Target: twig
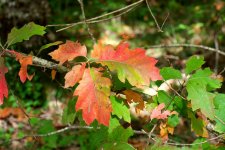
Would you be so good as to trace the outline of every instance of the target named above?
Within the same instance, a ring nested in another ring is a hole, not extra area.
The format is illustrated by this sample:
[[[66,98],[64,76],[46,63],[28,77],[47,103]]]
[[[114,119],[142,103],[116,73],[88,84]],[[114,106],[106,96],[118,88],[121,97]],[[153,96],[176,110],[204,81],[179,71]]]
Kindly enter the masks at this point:
[[[138,5],[144,1],[145,0],[140,0],[138,1],[133,3],[127,6],[111,12],[109,13],[104,14],[90,19],[85,20],[87,21],[87,23],[91,21],[97,20],[98,19],[103,18],[116,13],[120,12],[135,6]],[[68,24],[61,24],[51,25],[47,25],[47,27],[58,26],[71,26],[72,28],[73,25],[77,25],[77,23],[70,23]],[[85,22],[83,21],[79,22],[81,23]]]
[[[20,102],[19,103],[20,99],[16,96],[15,95],[14,93],[11,89],[10,91],[15,98],[17,99],[17,103],[19,107],[25,116],[27,117],[29,126],[30,126],[31,129],[32,127],[30,120],[30,117],[26,112]],[[37,137],[33,136],[34,139],[37,139],[35,138]],[[33,135],[33,131],[32,129],[32,133]]]
[[[151,130],[148,134],[148,140],[147,145],[149,145],[150,141],[151,138],[152,140],[152,134],[154,131],[157,125],[158,124],[154,124],[153,128]],[[153,141],[155,141],[154,138]]]
[[[225,122],[215,115],[215,118],[219,120],[224,126],[225,124]]]
[[[225,52],[221,51],[221,50],[206,46],[202,45],[187,44],[172,44],[168,45],[155,45],[147,47],[149,48],[167,48],[182,47],[197,48],[204,49],[209,51],[216,52],[224,56],[225,56]]]
[[[84,20],[84,22],[87,28],[89,34],[92,39],[93,43],[96,43],[96,39],[94,38],[93,34],[90,30],[89,26],[86,21],[86,18],[84,9],[83,0],[78,0],[78,1],[80,4],[81,9],[83,18]]]
[[[220,75],[225,72],[225,66],[222,71],[219,71],[221,72],[217,75]]]
[[[1,142],[0,145],[2,145],[6,143],[9,143],[13,141],[19,141],[29,137],[34,137],[32,136],[39,137],[45,137],[50,136],[64,132],[68,130],[77,129],[94,129],[94,127],[88,126],[82,126],[74,125],[72,126],[68,126],[58,130],[44,134],[28,135],[26,135],[21,138],[12,139],[8,141]],[[218,136],[201,142],[197,143],[188,144],[187,142],[187,144],[183,143],[185,144],[179,143],[169,143],[164,142],[164,144],[178,146],[183,146],[200,145],[206,143],[209,141],[215,140],[221,138],[219,137],[225,136],[225,133],[224,133],[220,135],[218,135]],[[143,130],[141,131],[137,130],[133,130],[135,134],[139,134],[146,135],[149,137],[149,133],[147,133],[147,132]],[[157,136],[153,134],[153,132],[155,128],[153,127],[151,131],[150,130],[151,136],[150,138],[154,140],[152,141],[157,141],[152,137]],[[95,129],[99,129],[101,128],[97,128]]]
[[[163,22],[161,26],[161,31],[163,29],[164,25],[166,22],[170,14],[169,12],[168,12],[166,17]]]
[[[217,50],[215,57],[215,66],[214,71],[217,75],[218,71],[218,67],[219,59],[219,54]],[[217,49],[218,51],[219,47],[218,38],[218,34],[216,34],[214,38],[215,49]]]
[[[200,145],[208,142],[211,141],[218,139],[224,136],[225,136],[225,133],[222,134],[217,136],[206,140],[198,143],[190,143],[192,144],[184,143],[185,144],[180,143],[176,143],[168,142],[164,144],[166,144],[176,146],[187,146]]]
[[[135,5],[137,6],[132,7],[117,15],[113,16],[109,18],[107,18],[96,20],[91,21],[87,20],[86,21],[87,24],[92,24],[102,22],[111,20],[111,19],[119,17],[127,13],[137,7],[139,5]],[[56,32],[59,32],[75,26],[78,25],[85,23],[83,22],[85,21],[81,21],[76,23],[75,23],[63,28],[56,30]]]
[[[169,84],[164,80],[164,82],[165,82],[167,86],[169,86],[170,89],[177,95],[183,99],[185,100],[187,99],[180,94]]]
[[[148,0],[145,0],[149,11],[152,17],[153,18],[157,28],[159,32],[163,32],[158,23],[158,22],[153,13],[148,2]]]

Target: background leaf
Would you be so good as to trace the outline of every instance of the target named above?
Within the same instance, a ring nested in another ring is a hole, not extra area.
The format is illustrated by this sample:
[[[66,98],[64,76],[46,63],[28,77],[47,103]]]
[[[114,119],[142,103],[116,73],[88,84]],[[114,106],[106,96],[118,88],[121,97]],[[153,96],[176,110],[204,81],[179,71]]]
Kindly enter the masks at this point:
[[[160,73],[165,80],[174,79],[181,79],[182,77],[181,72],[180,71],[175,69],[171,67],[165,67],[161,69],[160,72]]]
[[[74,120],[75,120],[76,114],[75,107],[74,107],[76,102],[76,98],[72,98],[74,99],[69,100],[68,104],[66,108],[64,108],[62,118],[62,123],[64,124],[69,124],[67,123],[72,124],[73,124]]]
[[[193,56],[191,57],[187,60],[186,65],[185,72],[188,74],[195,70],[199,69],[205,62],[203,56]]]

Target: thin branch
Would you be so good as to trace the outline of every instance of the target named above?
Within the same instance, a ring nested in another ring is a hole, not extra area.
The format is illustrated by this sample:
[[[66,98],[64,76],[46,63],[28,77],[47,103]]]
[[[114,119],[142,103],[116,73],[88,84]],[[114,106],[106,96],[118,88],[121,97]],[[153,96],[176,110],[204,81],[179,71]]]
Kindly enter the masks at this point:
[[[34,56],[32,56],[33,65],[46,68],[50,69],[54,69],[60,72],[67,72],[69,69],[66,67],[55,63],[41,58]],[[12,50],[4,50],[5,52],[4,54],[9,57],[15,58],[17,56],[13,55],[10,51]],[[22,53],[20,53],[25,56],[27,55]]]
[[[180,94],[169,84],[164,80],[164,81],[169,88],[178,96],[185,100],[187,99]]]
[[[166,22],[170,14],[169,12],[168,12],[166,17],[163,22],[161,26],[161,31],[163,29],[164,25]]]
[[[224,126],[225,124],[225,122],[217,116],[215,114],[215,118],[219,120]]]
[[[111,20],[111,19],[119,17],[127,13],[137,7],[139,5],[135,5],[137,6],[132,7],[121,13],[117,15],[113,16],[109,18],[107,18],[96,20],[91,21],[87,20],[86,23],[88,24],[92,24],[102,22]],[[78,25],[85,23],[83,22],[85,21],[81,21],[76,23],[75,23],[63,28],[56,30],[56,32],[59,32],[75,26]]]
[[[147,145],[149,145],[151,139],[153,139],[153,141],[155,141],[152,136],[153,133],[157,125],[156,123],[148,134],[148,141]]]
[[[32,128],[31,121],[30,123],[31,118],[30,117],[26,112],[24,108],[21,104],[20,102],[20,98],[19,98],[16,96],[15,95],[13,91],[11,89],[10,91],[13,96],[13,98],[14,96],[16,100],[17,98],[17,103],[20,109],[27,118],[28,119],[28,123],[30,127],[31,128]],[[32,134],[34,134],[33,130],[32,129]],[[34,139],[37,139],[35,138],[37,137],[33,136]]]
[[[220,53],[216,52],[215,59],[215,66],[214,71],[217,75],[218,71],[219,57],[219,54]],[[214,38],[215,49],[217,49],[218,51],[219,47],[218,38],[218,34],[216,34]]]
[[[224,136],[225,136],[225,133],[222,134],[217,136],[206,140],[198,143],[190,143],[192,144],[184,143],[185,144],[179,143],[175,143],[169,142],[163,144],[165,144],[175,146],[187,146],[200,145],[208,142],[211,141],[218,139]]]
[[[149,11],[152,17],[153,18],[157,28],[159,32],[163,32],[159,25],[157,20],[154,15],[150,7],[148,0],[145,0]]]
[[[90,19],[85,20],[87,21],[87,23],[98,19],[103,18],[116,13],[120,12],[135,6],[140,4],[145,0],[140,0],[138,1],[126,6],[126,7],[121,8],[117,10],[104,14]],[[51,25],[47,25],[47,27],[49,27],[56,26],[54,27],[59,26],[70,26],[72,27],[73,25],[77,25],[77,23],[71,23],[67,24],[61,24]],[[84,21],[82,21],[78,24],[84,23]]]
[[[75,125],[71,126],[68,126],[58,130],[44,134],[28,135],[26,135],[20,138],[12,139],[8,141],[1,142],[0,145],[1,145],[12,142],[13,141],[19,141],[29,137],[44,137],[51,136],[57,134],[62,133],[68,130],[77,129],[94,129],[94,127],[88,126],[82,126]],[[184,144],[180,143],[175,143],[169,142],[171,143],[165,142],[164,143],[164,144],[178,146],[185,146],[200,145],[208,142],[209,141],[215,140],[220,138],[224,136],[225,136],[225,133],[224,133],[220,135],[219,135],[216,137],[211,138],[201,142],[197,143],[187,144],[189,143]],[[141,131],[137,130],[133,130],[135,134],[140,134],[145,135],[149,137],[150,134],[152,136],[150,137],[153,141],[157,141],[153,138],[157,135],[152,134],[155,129],[156,125],[155,125],[150,132],[151,133],[147,133],[147,132],[143,130]],[[101,128],[97,128],[95,129],[99,129]]]
[[[225,72],[225,66],[222,71],[219,71],[221,72],[217,75],[220,75]]]
[[[84,20],[84,22],[87,28],[89,34],[92,39],[93,43],[96,43],[96,39],[94,38],[93,34],[90,30],[89,26],[86,21],[86,18],[84,9],[83,0],[78,0],[78,1],[80,4],[81,9],[83,18]]]
[[[149,48],[167,48],[182,47],[197,48],[204,49],[209,51],[216,52],[224,56],[225,56],[225,52],[221,51],[221,50],[206,46],[202,45],[187,44],[172,44],[168,45],[155,45],[147,47]]]

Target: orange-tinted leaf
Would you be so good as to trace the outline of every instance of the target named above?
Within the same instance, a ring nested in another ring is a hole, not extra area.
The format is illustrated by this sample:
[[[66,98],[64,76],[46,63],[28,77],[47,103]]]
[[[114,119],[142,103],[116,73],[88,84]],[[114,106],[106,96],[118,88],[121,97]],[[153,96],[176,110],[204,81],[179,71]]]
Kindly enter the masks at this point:
[[[155,65],[157,62],[157,60],[153,58],[148,56],[145,54],[145,50],[141,48],[137,48],[133,50],[129,50],[129,44],[124,42],[121,42],[117,47],[115,51],[113,47],[109,45],[105,46],[100,43],[99,44],[94,46],[94,50],[92,52],[92,57],[97,59],[96,62],[108,66],[108,68],[112,71],[116,71],[118,75],[119,80],[124,83],[126,79],[127,79],[131,85],[140,87],[144,85],[149,86],[150,80],[160,80],[161,78],[160,73],[159,75],[159,70]]]
[[[152,119],[156,118],[157,119],[165,119],[169,116],[175,113],[172,113],[168,110],[162,112],[162,108],[163,110],[165,108],[165,104],[163,103],[159,104],[152,112],[150,118]]]
[[[87,54],[87,50],[85,44],[83,47],[80,43],[71,41],[67,41],[65,42],[67,43],[60,45],[58,49],[48,54],[53,57],[53,59],[60,62],[60,64],[63,64],[64,62],[73,60],[75,57],[80,56],[86,56]]]
[[[173,134],[174,132],[174,128],[169,126],[165,123],[161,122],[160,127],[160,137],[161,137],[163,141],[167,141],[168,139],[168,134]]]
[[[25,56],[17,52],[12,50],[13,51],[9,51],[10,53],[16,56],[16,60],[19,61],[20,65],[21,63],[21,67],[19,72],[19,76],[22,83],[23,83],[27,80],[25,79],[31,80],[33,78],[34,74],[30,75],[27,73],[27,67],[28,65],[32,65],[32,60],[33,62],[32,56]]]
[[[3,104],[4,97],[6,97],[7,99],[8,95],[8,90],[7,83],[5,77],[5,73],[9,72],[8,71],[7,67],[5,67],[4,63],[4,59],[2,58],[0,58],[0,105]]]
[[[51,72],[52,81],[53,79],[54,81],[56,74],[56,70],[53,69]]]
[[[104,125],[107,126],[109,125],[110,115],[111,111],[112,111],[110,99],[109,100],[110,93],[110,89],[111,83],[110,79],[106,78],[107,77],[102,77],[102,73],[98,72],[96,69],[92,68],[87,68],[89,69],[85,69],[83,77],[79,84],[74,93],[74,95],[78,96],[78,99],[76,105],[76,111],[80,110],[81,108],[82,112],[82,115],[85,122],[89,125],[96,119],[99,123]]]
[[[167,125],[161,122],[160,127],[160,137],[161,137],[163,141],[167,141],[168,139],[168,132],[166,126]]]
[[[31,80],[33,78],[34,74],[33,75],[29,75],[27,72],[27,67],[28,65],[32,65],[32,56],[26,56],[28,57],[24,57],[19,60],[19,61],[21,65],[21,67],[19,73],[20,79],[23,84],[26,80],[26,79]]]
[[[133,103],[138,103],[135,108],[136,108],[136,111],[143,110],[144,108],[144,103],[143,99],[141,95],[131,90],[126,90],[122,92],[126,95],[127,102],[130,103],[135,102]]]
[[[10,115],[12,115],[16,117],[17,117],[18,121],[23,121],[27,118],[26,117],[24,113],[21,108],[13,108],[5,107],[7,108],[0,109],[0,119],[4,119],[8,117],[10,117]]]
[[[65,86],[64,86],[65,88],[72,87],[82,78],[85,68],[85,64],[84,63],[80,65],[75,65],[72,69],[72,70],[67,73],[64,78],[65,78]]]

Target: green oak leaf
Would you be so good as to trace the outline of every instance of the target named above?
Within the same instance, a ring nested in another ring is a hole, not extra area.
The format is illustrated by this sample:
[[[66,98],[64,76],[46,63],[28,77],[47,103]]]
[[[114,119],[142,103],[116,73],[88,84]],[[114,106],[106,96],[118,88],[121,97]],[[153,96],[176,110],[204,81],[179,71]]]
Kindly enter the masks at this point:
[[[168,125],[172,127],[176,127],[179,123],[179,118],[177,114],[176,115],[172,115],[168,117]]]
[[[209,68],[205,68],[207,69],[195,71],[197,72],[191,76],[187,82],[187,89],[188,95],[187,99],[190,100],[191,100],[192,106],[192,110],[194,111],[198,109],[200,109],[203,114],[207,117],[211,119],[215,118],[214,117],[215,112],[214,109],[213,100],[215,96],[216,95],[212,93],[209,91],[216,89],[220,87],[221,85],[220,81],[212,78],[210,77],[212,73]]]
[[[123,118],[124,120],[125,121],[130,123],[131,121],[130,112],[127,106],[125,106],[122,100],[114,96],[111,96],[110,98],[112,105],[112,110],[113,108],[112,114],[117,116],[117,117],[121,119]]]
[[[202,135],[203,133],[204,124],[202,119],[198,118],[196,118],[194,113],[193,112],[189,110],[188,113],[188,118],[192,119],[191,120],[191,127],[194,132],[198,135]]]
[[[110,122],[109,128],[108,130],[109,136],[108,134],[108,139],[109,141],[126,142],[128,141],[129,137],[133,135],[133,131],[131,127],[129,127],[125,129],[121,126],[118,119],[116,118],[111,117]]]
[[[168,106],[170,106],[166,109],[171,110],[173,109],[173,100],[170,95],[168,95],[165,91],[159,90],[157,96],[158,97],[153,97],[160,103],[164,103],[166,107]]]
[[[41,36],[45,34],[46,32],[45,33],[46,28],[43,26],[38,25],[33,22],[31,22],[18,29],[14,27],[8,35],[7,42],[6,42],[8,47],[9,46],[19,42],[22,42],[24,40],[29,40],[30,37],[34,35],[41,35]]]
[[[161,69],[160,72],[160,73],[165,80],[174,79],[181,79],[182,77],[181,72],[180,71],[175,69],[171,67],[165,67]]]
[[[205,62],[203,56],[194,56],[190,57],[187,61],[185,71],[187,74],[191,73],[191,72],[200,68],[201,68],[201,67]]]

